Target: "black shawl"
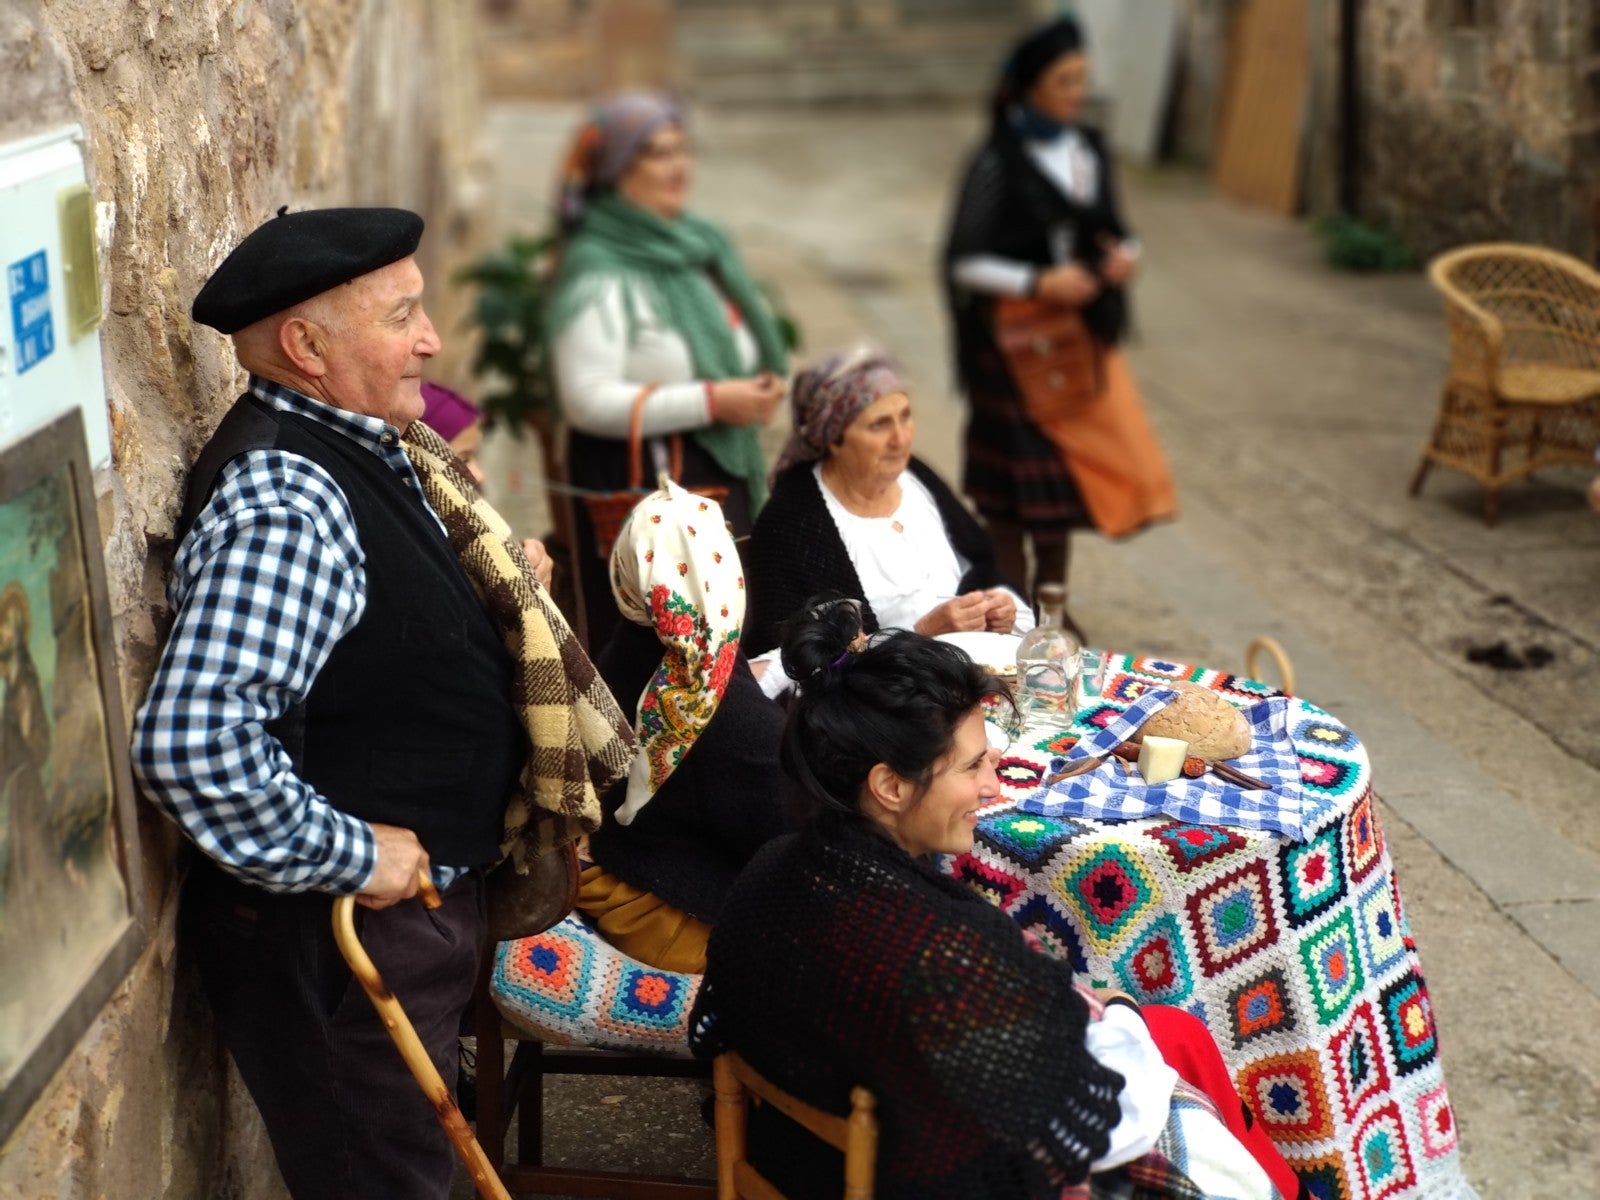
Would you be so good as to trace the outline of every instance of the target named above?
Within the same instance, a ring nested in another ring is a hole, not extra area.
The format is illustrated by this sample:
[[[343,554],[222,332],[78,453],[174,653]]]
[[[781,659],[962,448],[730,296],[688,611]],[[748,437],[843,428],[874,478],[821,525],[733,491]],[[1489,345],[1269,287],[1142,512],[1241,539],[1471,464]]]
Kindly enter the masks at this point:
[[[780,645],[783,624],[811,597],[826,590],[861,600],[866,631],[875,632],[880,628],[814,474],[812,461],[792,465],[777,480],[743,553],[749,606],[741,645],[754,656]],[[959,591],[1004,586],[1020,592],[1018,585],[1002,576],[996,564],[993,545],[982,526],[955,494],[927,465],[912,457],[908,469],[932,494],[952,547],[971,565],[959,584]]]
[[[1092,205],[1077,205],[1040,171],[1002,115],[968,166],[946,244],[943,263],[945,287],[957,344],[957,370],[964,387],[971,387],[975,354],[993,342],[989,297],[969,293],[955,284],[950,274],[955,261],[974,255],[995,255],[1045,268],[1058,264],[1051,246],[1054,231],[1070,232],[1071,258],[1096,271],[1105,256],[1102,236],[1124,239],[1129,235],[1120,213],[1111,156],[1098,129],[1078,127],[1098,162],[1099,189]],[[1105,346],[1120,342],[1128,322],[1127,300],[1122,288],[1105,287],[1082,312],[1091,334]]]
[[[876,1193],[885,1200],[1041,1200],[1084,1178],[1118,1121],[1121,1076],[1097,1063],[1084,1044],[1089,1012],[1066,963],[1030,948],[1012,919],[902,849],[862,818],[836,818],[763,848],[735,884],[709,942],[707,972],[691,1016],[691,1048],[702,1058],[732,1048],[780,1087],[825,1110],[846,1111],[850,1087],[861,1084],[875,1093],[880,1121]],[[752,1115],[751,1158],[791,1196],[839,1195],[838,1159],[813,1139],[786,1138],[783,1125]]]

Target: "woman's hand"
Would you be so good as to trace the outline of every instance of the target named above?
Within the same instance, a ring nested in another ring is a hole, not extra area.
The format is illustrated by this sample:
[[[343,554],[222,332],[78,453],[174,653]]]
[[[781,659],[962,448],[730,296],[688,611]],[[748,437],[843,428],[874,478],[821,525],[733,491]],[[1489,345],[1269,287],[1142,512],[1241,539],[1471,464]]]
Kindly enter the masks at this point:
[[[538,580],[547,589],[551,586],[553,575],[553,562],[541,540],[531,538],[522,540],[522,548],[531,565]]]
[[[1015,625],[1016,617],[1016,603],[1011,594],[1002,588],[996,588],[986,592],[985,629],[993,632],[1010,633]]]
[[[1079,263],[1069,262],[1051,268],[1040,273],[1036,279],[1034,297],[1065,307],[1079,308],[1091,302],[1099,292],[1102,283],[1096,276]]]
[[[1129,282],[1138,271],[1138,257],[1136,253],[1130,252],[1128,243],[1105,234],[1100,242],[1106,254],[1100,265],[1099,274],[1106,284],[1119,287]]]
[[[720,380],[710,384],[709,393],[716,422],[737,426],[764,425],[769,421],[784,395],[783,379],[771,372],[764,372],[757,377]]]
[[[986,626],[986,614],[990,601],[989,594],[980,589],[944,601],[916,621],[914,631],[929,637],[945,632],[982,631]]]

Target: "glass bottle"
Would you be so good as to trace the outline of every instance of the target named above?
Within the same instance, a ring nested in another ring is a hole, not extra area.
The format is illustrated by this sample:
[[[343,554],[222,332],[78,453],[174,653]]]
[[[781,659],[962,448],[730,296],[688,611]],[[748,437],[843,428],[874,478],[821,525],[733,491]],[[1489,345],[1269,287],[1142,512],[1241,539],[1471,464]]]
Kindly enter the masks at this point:
[[[1042,724],[1063,730],[1071,724],[1075,714],[1080,644],[1064,627],[1065,589],[1062,584],[1042,584],[1038,586],[1039,620],[1037,626],[1023,637],[1017,651],[1018,702],[1024,724]]]

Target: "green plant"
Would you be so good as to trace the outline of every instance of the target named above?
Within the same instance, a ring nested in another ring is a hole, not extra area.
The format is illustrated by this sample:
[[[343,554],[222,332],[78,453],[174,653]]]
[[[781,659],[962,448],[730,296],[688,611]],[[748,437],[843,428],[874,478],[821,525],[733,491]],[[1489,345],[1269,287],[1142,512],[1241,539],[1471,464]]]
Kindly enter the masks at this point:
[[[1397,271],[1411,269],[1416,265],[1416,260],[1399,235],[1386,227],[1372,225],[1354,217],[1339,215],[1319,218],[1314,222],[1314,229],[1323,242],[1325,262],[1336,268],[1357,271]]]
[[[452,278],[456,284],[477,286],[469,320],[482,336],[470,370],[485,386],[478,399],[484,410],[486,430],[506,426],[518,438],[530,427],[545,431],[552,427],[558,410],[544,339],[544,316],[550,284],[549,260],[555,241],[554,234],[513,235],[500,247],[458,270]]]
[[[755,284],[773,315],[786,350],[791,357],[801,349],[803,342],[802,331],[796,319],[784,303],[780,292],[776,285],[758,279]]]

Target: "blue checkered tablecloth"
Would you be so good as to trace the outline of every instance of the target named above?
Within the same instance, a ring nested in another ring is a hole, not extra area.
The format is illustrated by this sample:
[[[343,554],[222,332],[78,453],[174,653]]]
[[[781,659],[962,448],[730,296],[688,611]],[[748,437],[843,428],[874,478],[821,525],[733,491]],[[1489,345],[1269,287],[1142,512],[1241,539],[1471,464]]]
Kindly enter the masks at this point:
[[[1148,785],[1136,771],[1129,774],[1115,757],[1092,771],[1043,787],[1018,802],[1022,811],[1047,816],[1087,817],[1099,820],[1128,820],[1163,814],[1192,824],[1225,825],[1274,831],[1296,841],[1304,840],[1308,827],[1324,812],[1329,801],[1307,798],[1301,785],[1301,765],[1289,732],[1290,698],[1276,695],[1259,701],[1244,710],[1252,730],[1252,749],[1230,764],[1271,786],[1268,790],[1245,789],[1210,772],[1193,779],[1181,777],[1165,784]],[[1178,690],[1158,687],[1144,692],[1131,705],[1082,737],[1065,755],[1050,760],[1050,773],[1090,757],[1104,756],[1129,739],[1147,719],[1178,696]]]

